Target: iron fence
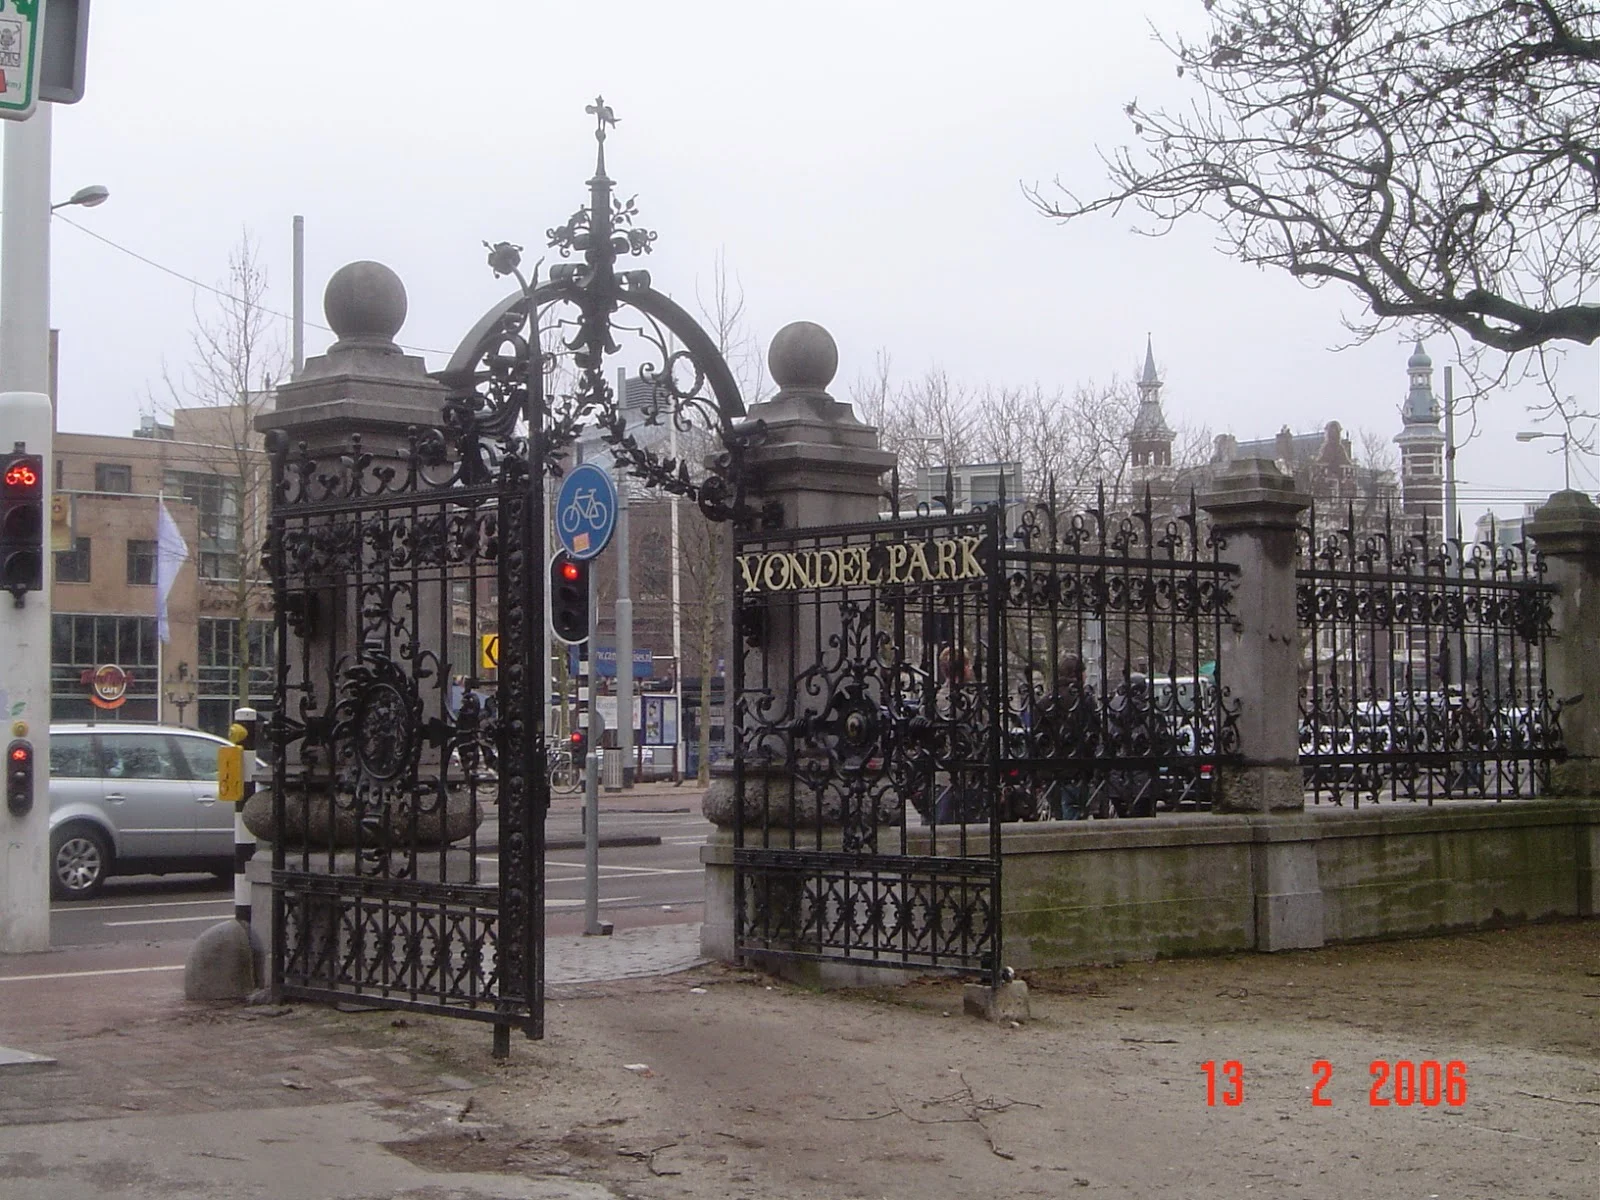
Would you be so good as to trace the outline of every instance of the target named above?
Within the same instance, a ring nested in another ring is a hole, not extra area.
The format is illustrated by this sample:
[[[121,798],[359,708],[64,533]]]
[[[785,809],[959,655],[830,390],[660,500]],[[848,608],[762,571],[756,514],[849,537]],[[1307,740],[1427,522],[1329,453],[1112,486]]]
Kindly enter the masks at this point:
[[[1147,488],[1137,501],[1111,504],[1102,489],[1082,508],[1063,506],[1052,492],[1045,502],[1018,506],[1002,553],[1001,596],[1005,684],[1004,781],[1009,812],[1045,820],[1151,816],[1160,811],[1207,809],[1215,799],[1220,767],[1238,754],[1237,703],[1222,666],[1225,634],[1233,629],[1232,598],[1237,568],[1221,559],[1222,543],[1203,526],[1194,496],[1157,500]]]
[[[1549,788],[1550,764],[1564,754],[1560,720],[1563,703],[1546,685],[1545,662],[1555,588],[1544,580],[1544,560],[1525,540],[1507,541],[1492,526],[1486,543],[1441,538],[1425,521],[1386,511],[1363,523],[1349,505],[1331,522],[1310,509],[1300,532],[1297,605],[1302,651],[1300,758],[1305,788],[1315,802],[1397,800],[1431,803],[1438,799],[1497,799],[1535,795]]]

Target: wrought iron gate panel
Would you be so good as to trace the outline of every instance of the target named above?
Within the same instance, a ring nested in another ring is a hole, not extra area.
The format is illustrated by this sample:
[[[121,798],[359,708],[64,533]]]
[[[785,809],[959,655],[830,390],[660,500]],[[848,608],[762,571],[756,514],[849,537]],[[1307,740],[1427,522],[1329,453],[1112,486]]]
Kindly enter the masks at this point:
[[[1001,631],[996,553],[1001,526],[998,511],[967,515],[738,535],[735,540],[735,608],[742,638],[732,665],[731,701],[734,730],[736,943],[740,952],[866,965],[981,972],[998,982],[1001,967],[999,795],[1001,680],[996,653]]]
[[[542,1034],[543,818],[548,792],[532,709],[544,699],[535,678],[543,643],[533,600],[540,580],[526,460],[516,452],[446,455],[443,434],[414,430],[407,445],[382,458],[366,453],[357,437],[345,453],[315,460],[280,437],[271,443],[274,488],[269,547],[278,631],[278,707],[272,729],[274,987],[281,996],[362,1002],[470,1017]],[[500,638],[498,680],[479,675],[479,639],[492,632]],[[479,828],[491,811],[498,812],[497,863],[485,869]]]

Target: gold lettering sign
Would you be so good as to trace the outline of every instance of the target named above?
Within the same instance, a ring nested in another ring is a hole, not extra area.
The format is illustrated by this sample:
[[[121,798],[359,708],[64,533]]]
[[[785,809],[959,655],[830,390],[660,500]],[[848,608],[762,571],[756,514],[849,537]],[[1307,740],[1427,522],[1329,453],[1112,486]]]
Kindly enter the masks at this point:
[[[975,535],[957,538],[914,541],[802,551],[774,551],[739,555],[737,562],[745,593],[865,586],[906,585],[961,581],[981,577],[986,573],[976,551],[983,540]]]

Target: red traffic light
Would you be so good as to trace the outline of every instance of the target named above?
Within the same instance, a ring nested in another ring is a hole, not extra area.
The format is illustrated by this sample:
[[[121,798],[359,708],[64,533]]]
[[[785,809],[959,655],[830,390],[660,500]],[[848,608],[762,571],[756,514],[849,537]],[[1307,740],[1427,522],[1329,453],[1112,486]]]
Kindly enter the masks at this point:
[[[580,731],[573,731],[570,735],[569,740],[574,744],[580,744],[584,739],[584,734]]]
[[[14,462],[7,470],[4,479],[7,488],[33,489],[39,485],[40,479],[37,469],[27,460]]]
[[[581,569],[575,562],[565,561],[560,566],[560,572],[562,577],[569,581],[578,581],[582,573]]]
[[[31,756],[31,752],[28,747],[20,746],[16,746],[12,749],[10,757],[12,761],[18,763],[26,762]]]

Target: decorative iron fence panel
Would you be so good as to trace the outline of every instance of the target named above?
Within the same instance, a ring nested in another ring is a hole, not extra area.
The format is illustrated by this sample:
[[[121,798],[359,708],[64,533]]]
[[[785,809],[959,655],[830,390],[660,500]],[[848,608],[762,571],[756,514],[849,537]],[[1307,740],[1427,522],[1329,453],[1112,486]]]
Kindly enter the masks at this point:
[[[997,982],[1001,968],[999,767],[1001,688],[997,571],[998,513],[739,535],[735,541],[735,608],[742,638],[733,660],[736,942],[740,952],[878,966],[981,972]]]
[[[542,749],[531,736],[534,704],[542,703],[540,619],[529,608],[539,579],[525,459],[513,452],[446,462],[440,434],[414,431],[408,448],[381,464],[354,442],[348,453],[318,462],[273,441],[274,494],[269,549],[278,631],[278,706],[271,723],[273,843],[274,987],[282,996],[362,1002],[479,1019],[542,1035],[543,817],[548,801]],[[475,646],[486,633],[498,633],[502,668],[493,679],[481,676],[478,657],[452,662],[450,646]],[[481,842],[480,825],[495,813],[497,844]]]
[[[1551,762],[1562,757],[1561,702],[1545,684],[1545,649],[1551,630],[1553,585],[1544,582],[1543,558],[1524,541],[1504,544],[1492,528],[1488,544],[1441,540],[1424,522],[1386,511],[1363,523],[1350,506],[1334,521],[1321,520],[1313,508],[1301,530],[1297,593],[1298,623],[1303,643],[1299,762],[1314,801],[1377,800],[1495,799],[1535,795],[1549,788]]]
[[[1158,504],[1148,492],[1135,504],[1114,505],[1099,491],[1094,504],[1075,512],[1050,502],[1020,506],[1003,554],[1001,573],[1005,662],[1005,781],[1009,813],[1045,819],[1152,816],[1161,811],[1210,809],[1224,766],[1239,755],[1238,704],[1223,666],[1225,643],[1234,626],[1233,591],[1238,568],[1220,559],[1221,543],[1203,527],[1194,497]]]
[[[1113,514],[1105,504],[1066,518],[1053,503],[1019,511],[1002,502],[970,514],[914,517],[873,524],[748,534],[735,541],[735,601],[743,640],[734,662],[736,943],[741,952],[884,966],[978,971],[1000,978],[1001,829],[1007,822],[1153,815],[1158,809],[1209,807],[1218,767],[1238,755],[1237,710],[1220,666],[1236,571],[1201,530],[1193,504],[1159,512],[1147,496],[1140,508]]]

